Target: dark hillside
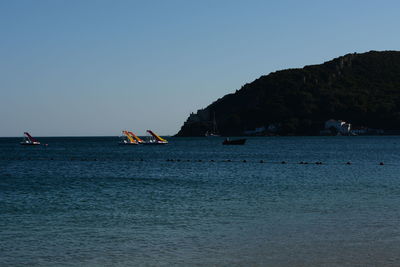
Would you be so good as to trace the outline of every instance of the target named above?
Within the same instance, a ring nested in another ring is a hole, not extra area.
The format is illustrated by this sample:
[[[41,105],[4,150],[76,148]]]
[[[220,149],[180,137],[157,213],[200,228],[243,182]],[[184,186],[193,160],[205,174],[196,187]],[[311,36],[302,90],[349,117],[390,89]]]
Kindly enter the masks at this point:
[[[325,121],[332,118],[345,120],[355,125],[387,130],[400,130],[400,52],[394,51],[388,51],[380,52],[373,51],[361,54],[349,54],[320,65],[307,66],[301,69],[291,69],[275,72],[262,77],[244,86],[233,94],[227,95],[189,117],[177,135],[182,136],[203,136],[206,131],[212,129],[214,114],[217,124],[219,133],[223,135],[243,135],[245,131],[261,127],[275,126],[275,134],[315,135],[319,133]]]

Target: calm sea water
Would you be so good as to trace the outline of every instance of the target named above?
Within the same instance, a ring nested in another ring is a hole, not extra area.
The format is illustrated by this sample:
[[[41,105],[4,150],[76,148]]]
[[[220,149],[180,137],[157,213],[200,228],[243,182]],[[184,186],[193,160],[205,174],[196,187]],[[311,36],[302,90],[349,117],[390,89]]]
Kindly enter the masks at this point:
[[[49,147],[26,147],[18,145],[20,138],[0,138],[0,266],[165,266],[169,265],[198,266],[400,266],[400,137],[286,137],[250,138],[245,146],[221,146],[222,138],[169,138],[170,144],[163,146],[117,146],[118,139],[112,137],[94,138],[39,138]]]

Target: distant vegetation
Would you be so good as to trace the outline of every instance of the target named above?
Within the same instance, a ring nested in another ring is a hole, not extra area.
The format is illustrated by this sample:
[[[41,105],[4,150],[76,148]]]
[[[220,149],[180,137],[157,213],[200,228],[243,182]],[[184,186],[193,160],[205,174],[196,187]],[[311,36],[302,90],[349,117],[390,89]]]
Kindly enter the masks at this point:
[[[279,71],[263,76],[249,84],[245,84],[241,89],[216,101],[203,110],[191,115],[182,127],[177,136],[203,136],[206,131],[212,129],[212,121],[215,115],[219,133],[223,135],[243,135],[245,131],[261,127],[276,126],[273,134],[286,135],[316,135],[324,126],[325,121],[332,118],[344,120],[356,125],[385,130],[400,130],[400,52],[394,51],[388,51],[380,52],[372,51],[361,54],[349,54],[320,65],[307,66],[301,69],[291,69]]]

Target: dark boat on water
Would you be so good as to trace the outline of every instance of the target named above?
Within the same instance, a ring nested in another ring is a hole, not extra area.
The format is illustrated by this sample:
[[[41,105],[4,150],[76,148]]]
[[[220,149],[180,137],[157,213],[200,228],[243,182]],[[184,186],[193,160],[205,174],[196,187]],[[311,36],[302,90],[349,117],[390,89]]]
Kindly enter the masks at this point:
[[[225,145],[244,145],[246,141],[246,139],[237,139],[231,140],[228,138],[226,138],[223,142],[222,144]]]

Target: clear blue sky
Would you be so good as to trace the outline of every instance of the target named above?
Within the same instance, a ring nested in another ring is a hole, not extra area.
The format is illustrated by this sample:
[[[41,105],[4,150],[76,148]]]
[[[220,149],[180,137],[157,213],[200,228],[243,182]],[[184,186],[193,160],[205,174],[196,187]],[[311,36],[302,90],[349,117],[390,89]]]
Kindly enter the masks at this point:
[[[348,53],[375,50],[400,50],[400,1],[250,1],[184,1],[163,1],[33,0],[0,0],[0,136],[21,136],[24,131],[30,131],[34,136],[119,135],[122,129],[130,129],[142,136],[148,128],[164,135],[175,134],[191,112],[204,107],[226,94],[232,92],[262,75],[281,69],[302,67],[306,65],[317,64]]]

